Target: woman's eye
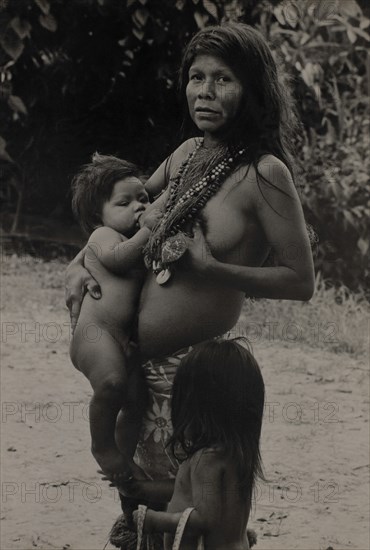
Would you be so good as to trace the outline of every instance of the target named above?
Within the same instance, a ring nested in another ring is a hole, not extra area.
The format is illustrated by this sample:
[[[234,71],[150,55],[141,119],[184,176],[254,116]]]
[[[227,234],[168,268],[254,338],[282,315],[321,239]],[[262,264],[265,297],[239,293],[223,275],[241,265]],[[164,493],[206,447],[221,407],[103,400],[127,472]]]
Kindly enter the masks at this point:
[[[230,77],[224,76],[220,76],[218,79],[219,82],[224,83],[230,82]]]
[[[190,80],[200,81],[202,79],[201,75],[197,74],[193,74],[190,78]]]
[[[119,203],[119,206],[128,206],[129,203],[127,202],[123,202]]]

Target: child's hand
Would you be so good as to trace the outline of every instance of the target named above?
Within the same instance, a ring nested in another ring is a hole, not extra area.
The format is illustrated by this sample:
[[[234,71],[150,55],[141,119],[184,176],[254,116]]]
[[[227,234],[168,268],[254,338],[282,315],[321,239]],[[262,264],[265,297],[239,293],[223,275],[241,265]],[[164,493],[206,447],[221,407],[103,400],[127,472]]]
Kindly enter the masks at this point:
[[[154,532],[153,516],[155,515],[155,511],[148,509],[147,508],[143,529],[143,533],[145,534],[149,534]],[[133,513],[133,522],[137,530],[139,510],[135,510]]]
[[[163,216],[163,212],[159,209],[153,208],[154,209],[149,209],[140,216],[139,222],[141,227],[145,226],[152,230],[159,222]]]

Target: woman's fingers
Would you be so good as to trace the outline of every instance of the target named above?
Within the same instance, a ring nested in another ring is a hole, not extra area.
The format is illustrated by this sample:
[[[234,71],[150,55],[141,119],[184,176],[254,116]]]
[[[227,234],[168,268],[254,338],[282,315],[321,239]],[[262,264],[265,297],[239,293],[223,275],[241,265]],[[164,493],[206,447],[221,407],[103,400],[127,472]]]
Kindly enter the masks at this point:
[[[75,330],[78,320],[81,308],[82,303],[83,302],[78,299],[74,299],[76,300],[73,300],[70,308],[70,318],[72,333],[73,334]]]
[[[88,292],[92,298],[96,299],[100,299],[101,297],[101,289],[99,285],[91,276],[86,284],[87,293]]]
[[[65,293],[66,299],[66,304],[70,312],[70,316],[72,332],[75,330],[79,316],[84,296],[87,290],[94,299],[101,299],[101,289],[97,282],[86,269],[78,265],[72,268],[72,267],[67,270],[66,281],[66,289]]]

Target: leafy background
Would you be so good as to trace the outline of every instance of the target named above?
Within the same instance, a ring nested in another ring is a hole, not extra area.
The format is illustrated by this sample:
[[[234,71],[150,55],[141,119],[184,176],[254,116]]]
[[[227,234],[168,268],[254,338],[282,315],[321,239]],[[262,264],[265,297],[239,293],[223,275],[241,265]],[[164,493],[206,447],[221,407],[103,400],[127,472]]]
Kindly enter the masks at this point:
[[[370,272],[368,258],[370,239],[369,128],[370,38],[370,10],[365,0],[41,0],[0,0],[0,195],[3,205],[2,235],[20,236],[33,231],[42,217],[45,238],[56,220],[67,229],[72,223],[69,188],[71,177],[79,165],[88,161],[93,151],[116,154],[140,164],[149,174],[181,140],[181,106],[177,93],[177,74],[183,48],[193,33],[204,26],[229,19],[244,21],[258,28],[267,38],[277,59],[290,75],[302,125],[297,140],[298,186],[308,222],[313,225],[319,239],[314,248],[316,268],[327,282],[346,285],[354,291],[369,286]]]

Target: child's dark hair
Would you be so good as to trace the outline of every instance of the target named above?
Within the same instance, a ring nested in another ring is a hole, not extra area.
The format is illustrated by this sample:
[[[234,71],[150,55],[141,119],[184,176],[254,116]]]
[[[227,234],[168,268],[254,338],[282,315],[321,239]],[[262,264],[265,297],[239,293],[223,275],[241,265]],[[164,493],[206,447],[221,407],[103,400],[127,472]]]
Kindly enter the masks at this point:
[[[238,475],[242,494],[251,497],[256,477],[263,477],[259,446],[264,406],[264,384],[261,372],[257,363],[251,352],[235,340],[216,339],[196,346],[180,363],[174,381],[172,397],[172,414],[173,434],[169,442],[175,455],[178,444],[188,458],[200,449],[216,445],[221,446],[224,451],[231,454],[235,460],[238,468]]]
[[[129,162],[110,155],[102,155],[95,153],[92,157],[92,162],[83,166],[75,176],[72,181],[72,209],[75,216],[81,225],[84,231],[89,234],[101,224],[101,213],[104,202],[110,199],[115,183],[128,177],[140,177],[140,171],[135,165]]]

